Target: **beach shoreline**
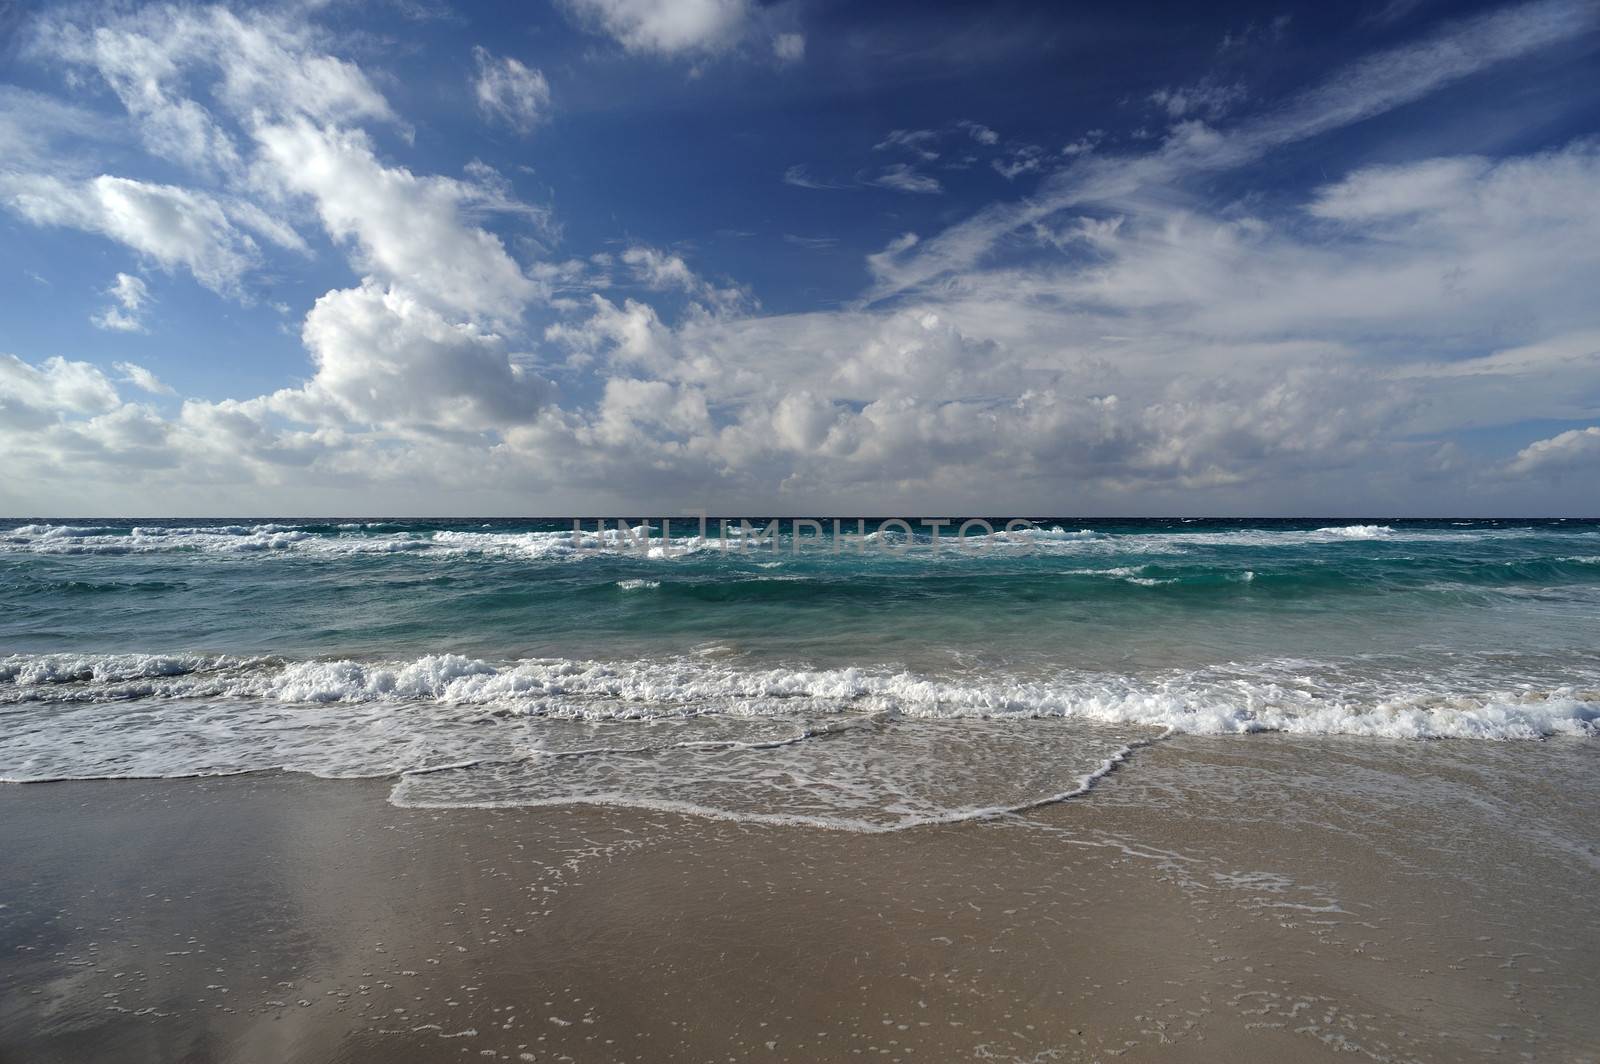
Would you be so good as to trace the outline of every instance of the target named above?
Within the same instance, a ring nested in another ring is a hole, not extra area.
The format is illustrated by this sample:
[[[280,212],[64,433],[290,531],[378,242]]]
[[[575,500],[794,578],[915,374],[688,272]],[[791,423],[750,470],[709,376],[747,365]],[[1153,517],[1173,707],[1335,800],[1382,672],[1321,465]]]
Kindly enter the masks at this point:
[[[1600,926],[1586,900],[1600,846],[1581,814],[1599,756],[1591,743],[1427,743],[1180,737],[1142,750],[1084,797],[1013,817],[873,835],[749,824],[626,808],[401,809],[386,801],[391,784],[270,773],[205,779],[57,783],[0,787],[1,913],[0,1061],[537,1060],[1291,1059],[1597,1059]],[[1526,827],[1547,790],[1563,793],[1570,813]],[[1509,799],[1502,784],[1526,770],[1526,787]]]

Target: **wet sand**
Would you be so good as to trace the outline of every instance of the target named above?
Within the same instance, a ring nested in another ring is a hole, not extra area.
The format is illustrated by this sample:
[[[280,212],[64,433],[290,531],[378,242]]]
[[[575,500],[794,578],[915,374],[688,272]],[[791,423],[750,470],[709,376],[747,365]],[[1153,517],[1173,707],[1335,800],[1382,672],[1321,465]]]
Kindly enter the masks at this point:
[[[1600,865],[1600,756],[1593,743],[1404,743],[1266,737],[1176,740],[1143,750],[1086,797],[1012,818],[873,835],[751,825],[622,808],[402,809],[388,804],[389,782],[262,775],[201,780],[89,782],[0,787],[0,1062],[233,1061],[1220,1060],[1553,1060],[1600,1060],[1600,919],[1593,901]]]

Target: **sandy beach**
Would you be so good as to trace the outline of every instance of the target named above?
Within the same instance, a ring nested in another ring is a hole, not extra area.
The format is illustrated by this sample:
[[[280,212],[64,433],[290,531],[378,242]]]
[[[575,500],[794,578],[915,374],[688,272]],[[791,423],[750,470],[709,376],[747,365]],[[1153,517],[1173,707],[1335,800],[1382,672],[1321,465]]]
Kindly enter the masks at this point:
[[[1592,743],[1478,744],[1260,738],[1178,738],[1144,750],[1086,797],[1017,817],[872,835],[747,824],[621,808],[405,809],[388,804],[389,783],[264,774],[200,780],[79,782],[0,789],[0,1061],[774,1060],[1335,1060],[1597,1060],[1600,926],[1591,902],[1600,833],[1583,812],[1600,791]]]

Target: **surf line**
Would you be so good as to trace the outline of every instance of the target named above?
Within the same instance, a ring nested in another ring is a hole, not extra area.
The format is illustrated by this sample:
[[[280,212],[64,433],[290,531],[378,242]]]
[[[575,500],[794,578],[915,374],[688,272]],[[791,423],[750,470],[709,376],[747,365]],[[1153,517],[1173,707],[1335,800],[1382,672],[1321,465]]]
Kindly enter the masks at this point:
[[[975,811],[970,818],[975,819],[986,815],[995,817],[1018,815],[1088,795],[1097,784],[1128,762],[1136,750],[1147,748],[1170,738],[1177,733],[1177,726],[1168,724],[1159,735],[1131,741],[1102,761],[1096,769],[1080,778],[1077,786],[1067,791],[1007,807],[998,807],[990,811]]]
[[[1127,763],[1135,751],[1166,740],[1177,733],[1177,727],[1168,724],[1161,734],[1131,741],[1105,759],[1093,771],[1081,777],[1073,789],[1014,805],[963,809],[940,814],[909,817],[897,823],[884,824],[861,820],[842,820],[821,816],[782,813],[738,812],[688,802],[614,794],[549,796],[531,800],[445,801],[416,801],[397,798],[398,788],[390,796],[391,803],[403,808],[486,808],[588,806],[634,808],[736,823],[808,828],[872,835],[896,833],[920,828],[1008,818],[1087,795],[1095,785]],[[482,762],[492,764],[532,761],[539,757],[582,756],[600,751],[588,750],[562,752],[530,750],[523,758]],[[759,744],[728,744],[752,747],[783,746],[829,733],[825,730],[784,740]],[[406,777],[437,770],[431,769],[403,773]]]
[[[990,521],[976,517],[959,523],[949,518],[921,518],[916,524],[927,531],[918,534],[911,521],[897,517],[877,522],[878,528],[869,534],[864,517],[855,519],[855,532],[846,531],[842,518],[831,518],[831,536],[821,520],[805,518],[771,519],[764,526],[744,519],[717,518],[717,535],[711,535],[710,520],[702,510],[698,517],[698,534],[685,542],[673,541],[671,518],[661,518],[657,527],[641,517],[635,524],[617,518],[614,528],[607,528],[607,518],[596,519],[593,531],[582,528],[582,519],[573,518],[570,549],[580,553],[612,552],[671,558],[681,557],[703,548],[744,554],[757,549],[780,554],[784,523],[789,525],[790,551],[795,554],[826,549],[829,554],[881,552],[901,555],[917,544],[937,554],[949,544],[966,553],[982,554],[1001,542],[1030,549],[1040,526],[1023,518],[1009,519],[998,532]],[[941,532],[954,525],[954,537]],[[659,527],[661,534],[657,539],[650,535]]]

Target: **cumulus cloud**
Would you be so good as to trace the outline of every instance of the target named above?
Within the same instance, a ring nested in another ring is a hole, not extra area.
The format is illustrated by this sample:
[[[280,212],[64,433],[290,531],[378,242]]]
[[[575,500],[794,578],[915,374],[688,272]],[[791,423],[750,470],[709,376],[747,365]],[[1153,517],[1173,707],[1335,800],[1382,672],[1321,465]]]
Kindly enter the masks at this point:
[[[1563,432],[1553,437],[1537,441],[1522,449],[1510,464],[1510,471],[1519,474],[1542,474],[1583,469],[1592,474],[1600,470],[1600,425]]]
[[[369,277],[359,288],[331,292],[321,297],[306,318],[302,336],[318,370],[302,396],[279,392],[275,404],[280,411],[304,415],[303,399],[330,399],[346,416],[361,423],[383,425],[423,425],[473,432],[528,418],[548,396],[548,384],[508,360],[503,337],[465,323],[455,323],[401,290],[384,287]]]
[[[377,273],[458,312],[511,318],[543,291],[540,285],[523,271],[497,236],[468,222],[469,210],[502,206],[501,198],[492,187],[440,176],[420,176],[403,167],[384,165],[377,157],[367,135],[360,130],[332,130],[298,120],[261,128],[257,134],[264,162],[289,191],[310,197],[328,234],[354,246],[358,268]]]
[[[118,272],[113,284],[106,292],[114,302],[92,317],[91,321],[96,327],[110,331],[145,332],[141,314],[149,297],[147,287],[140,277]]]
[[[591,316],[577,323],[558,322],[546,328],[545,339],[574,353],[579,363],[587,363],[598,353],[607,352],[609,361],[621,366],[669,374],[677,360],[678,339],[649,304],[627,298],[620,307],[599,294],[591,297]]]
[[[641,245],[635,245],[627,249],[621,256],[623,262],[633,267],[636,276],[650,287],[661,289],[677,288],[687,291],[696,291],[703,284],[681,257]]]
[[[198,282],[220,293],[237,292],[243,275],[259,261],[258,245],[250,236],[232,223],[222,203],[211,195],[183,188],[103,175],[84,181],[70,181],[45,174],[0,174],[0,195],[9,207],[34,224],[75,228],[109,237],[142,254],[166,270],[185,268]]]
[[[98,368],[87,362],[69,361],[58,356],[50,358],[35,367],[12,355],[0,356],[0,402],[11,416],[23,414],[53,417],[60,414],[99,414],[114,408],[120,402],[115,388]]]
[[[548,83],[541,71],[529,68],[513,57],[496,57],[481,45],[473,50],[477,71],[473,86],[479,109],[487,117],[505,123],[525,135],[546,118],[551,99]]]
[[[109,176],[75,178],[11,168],[0,174],[0,201],[36,225],[71,225],[122,242],[166,269],[186,269],[209,288],[244,298],[250,274],[263,264],[261,241],[303,254],[308,246],[281,212],[306,205],[362,275],[359,287],[329,291],[307,313],[301,335],[316,372],[304,386],[245,400],[188,401],[169,420],[136,403],[122,403],[100,369],[53,359],[35,366],[13,359],[4,366],[6,418],[7,447],[25,450],[40,471],[70,460],[84,477],[93,463],[184,469],[190,483],[287,483],[285,469],[337,480],[395,474],[435,453],[413,442],[419,435],[470,438],[537,417],[552,388],[517,362],[505,332],[565,269],[556,263],[525,269],[479,220],[494,213],[541,225],[543,213],[517,202],[501,177],[483,164],[469,165],[465,179],[417,173],[381,160],[360,121],[395,122],[388,104],[354,63],[326,54],[314,29],[270,13],[237,15],[224,9],[167,7],[102,15],[99,22],[80,24],[72,13],[44,15],[35,28],[34,52],[92,71],[113,88],[152,152],[183,164],[214,191]],[[485,57],[494,100],[511,121],[526,120],[531,71]],[[104,325],[134,327],[149,295],[138,277],[119,274]],[[172,392],[143,366],[117,364],[127,383],[152,395]]]
[[[610,36],[630,52],[676,55],[715,52],[731,46],[743,32],[752,11],[748,0],[565,0],[566,6],[581,24],[592,30]]]
[[[632,269],[635,279],[650,288],[661,291],[681,291],[707,308],[722,310],[732,309],[750,299],[747,293],[740,287],[718,287],[696,274],[680,256],[642,245],[632,245],[621,254],[621,261]]]
[[[141,366],[117,363],[118,382],[85,361],[0,359],[0,445],[36,491],[56,473],[130,492],[154,484],[208,484],[208,498],[274,499],[292,510],[355,497],[415,510],[471,469],[464,508],[613,510],[724,500],[729,508],[1161,508],[1312,508],[1360,483],[1364,501],[1410,507],[1435,475],[1442,492],[1510,488],[1519,478],[1448,471],[1447,434],[1538,419],[1590,425],[1600,344],[1591,298],[1600,272],[1600,150],[1587,139],[1526,156],[1425,158],[1331,175],[1312,189],[1215,205],[1190,181],[1400,104],[1570,32],[1581,9],[1550,2],[1457,23],[1419,45],[1377,55],[1280,106],[1241,121],[1184,101],[1172,132],[1143,151],[1034,150],[972,122],[890,132],[874,167],[853,182],[931,194],[943,186],[923,172],[957,143],[1011,177],[1038,171],[1038,191],[920,236],[909,232],[866,259],[873,284],[854,305],[768,315],[739,284],[703,276],[684,243],[560,261],[520,261],[529,248],[490,227],[542,223],[487,166],[449,177],[404,166],[368,124],[402,125],[359,67],[325,54],[326,41],[266,16],[151,8],[75,29],[54,15],[43,46],[110,84],[152,151],[182,162],[206,190],[19,164],[0,177],[0,198],[23,219],[99,233],[221,292],[247,290],[272,246],[304,252],[298,229],[321,226],[353,271],[313,303],[300,328],[311,371],[303,384],[252,398],[145,405],[170,390]],[[698,56],[770,34],[743,5],[591,0],[568,7],[631,51]],[[1527,476],[1595,468],[1600,429],[1568,431],[1494,459],[1496,471]],[[547,104],[496,87],[488,116],[530,128]],[[130,273],[113,286],[114,310],[134,316],[146,297]],[[480,77],[518,72],[486,52],[476,55]],[[800,188],[833,187],[794,167],[784,179]],[[232,47],[238,71],[197,53]]]

